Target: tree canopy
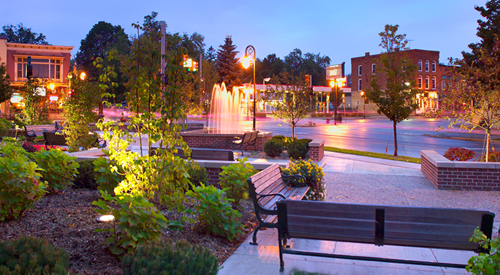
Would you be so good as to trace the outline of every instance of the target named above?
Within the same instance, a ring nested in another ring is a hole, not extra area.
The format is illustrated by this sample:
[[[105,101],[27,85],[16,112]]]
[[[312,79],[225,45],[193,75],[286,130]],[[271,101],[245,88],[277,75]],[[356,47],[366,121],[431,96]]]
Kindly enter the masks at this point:
[[[10,99],[12,95],[13,91],[13,89],[10,85],[10,77],[7,73],[7,69],[4,63],[0,61],[0,103]]]
[[[394,156],[397,156],[397,133],[396,124],[408,118],[411,113],[417,106],[414,100],[418,90],[416,89],[415,74],[417,67],[406,55],[407,45],[408,41],[405,34],[397,34],[399,25],[386,25],[384,31],[379,34],[381,41],[379,45],[385,50],[380,56],[377,66],[377,73],[372,75],[370,81],[370,86],[366,92],[367,98],[378,106],[377,113],[383,114],[393,122],[394,138]]]
[[[22,23],[20,23],[16,26],[12,25],[6,25],[2,27],[4,32],[0,34],[7,35],[7,42],[16,43],[33,44],[44,45],[48,45],[50,44],[46,41],[46,37],[42,33],[38,34],[39,33],[32,32],[31,28],[24,27]]]

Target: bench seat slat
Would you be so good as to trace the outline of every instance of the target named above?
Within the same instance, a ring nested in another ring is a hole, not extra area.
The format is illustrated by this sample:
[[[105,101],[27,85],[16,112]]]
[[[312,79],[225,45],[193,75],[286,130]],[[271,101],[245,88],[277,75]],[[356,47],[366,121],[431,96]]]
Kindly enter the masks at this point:
[[[266,193],[272,191],[270,190],[274,190],[277,186],[284,185],[283,181],[280,175],[279,175],[272,177],[268,177],[265,184],[262,184],[257,187],[256,188],[256,192],[259,193]]]

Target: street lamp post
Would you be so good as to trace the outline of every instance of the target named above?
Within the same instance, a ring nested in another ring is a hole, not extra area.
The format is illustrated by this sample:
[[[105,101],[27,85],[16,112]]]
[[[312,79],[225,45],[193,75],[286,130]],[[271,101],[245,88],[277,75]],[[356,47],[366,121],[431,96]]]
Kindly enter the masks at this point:
[[[334,125],[336,125],[337,109],[337,98],[338,86],[338,82],[336,80],[332,80],[330,83],[330,85],[333,89],[335,86],[335,90],[334,107]]]
[[[363,91],[361,91],[360,94],[362,96],[363,102],[363,118],[365,118],[365,92]]]
[[[245,56],[242,62],[244,68],[247,69],[250,65],[251,62],[253,62],[253,114],[253,131],[257,130],[256,129],[256,88],[255,69],[255,65],[256,53],[255,48],[251,45],[250,45],[246,47],[245,52]],[[251,56],[252,60],[249,60]]]

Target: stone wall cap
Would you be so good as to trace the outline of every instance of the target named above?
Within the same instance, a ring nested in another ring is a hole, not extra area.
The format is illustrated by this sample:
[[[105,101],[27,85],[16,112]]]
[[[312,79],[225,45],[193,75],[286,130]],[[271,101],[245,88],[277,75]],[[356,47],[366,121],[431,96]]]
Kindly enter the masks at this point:
[[[321,147],[319,146],[324,145],[325,141],[324,139],[320,140],[322,139],[316,139],[312,141],[309,144],[310,147]]]

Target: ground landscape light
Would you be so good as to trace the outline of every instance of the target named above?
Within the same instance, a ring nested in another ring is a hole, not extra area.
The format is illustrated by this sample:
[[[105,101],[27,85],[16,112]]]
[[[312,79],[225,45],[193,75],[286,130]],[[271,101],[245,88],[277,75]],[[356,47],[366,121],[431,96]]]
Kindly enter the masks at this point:
[[[102,215],[96,218],[98,222],[109,222],[114,221],[114,216],[112,215]]]

